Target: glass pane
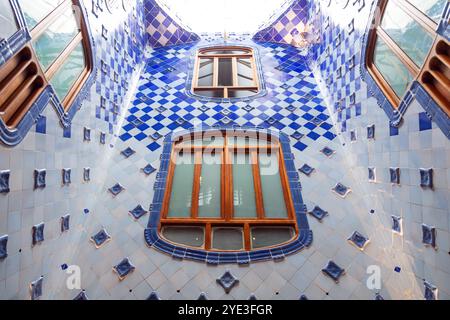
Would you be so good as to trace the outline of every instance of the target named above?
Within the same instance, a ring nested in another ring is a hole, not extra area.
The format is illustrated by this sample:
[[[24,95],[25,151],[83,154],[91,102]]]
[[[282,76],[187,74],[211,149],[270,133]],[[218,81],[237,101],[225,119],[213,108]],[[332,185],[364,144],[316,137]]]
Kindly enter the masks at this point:
[[[255,227],[251,229],[251,234],[252,248],[254,249],[271,246],[278,245],[288,241],[292,239],[295,234],[294,229],[290,227]]]
[[[238,83],[239,86],[253,86],[255,85],[254,80],[254,76],[253,71],[252,64],[250,59],[239,59],[238,57],[237,61]]]
[[[201,174],[200,181],[199,203],[198,216],[201,217],[220,217],[221,213],[221,158],[222,154],[218,152],[213,153],[209,152],[203,153]]]
[[[399,98],[403,96],[412,80],[412,77],[408,70],[405,66],[397,57],[387,46],[382,40],[378,38],[375,46],[374,59],[374,63],[377,68],[384,78],[388,83]]]
[[[381,25],[382,27],[388,34],[410,58],[414,61],[417,66],[421,67],[423,64],[433,42],[433,37],[427,32],[413,19],[404,11],[396,5],[394,1],[389,1],[386,8]]]
[[[218,69],[218,86],[231,86],[233,85],[232,66],[232,59],[230,58],[220,58],[218,64],[219,64]]]
[[[212,245],[212,249],[225,250],[243,250],[243,235],[242,228],[213,228]]]
[[[68,7],[61,16],[56,19],[37,40],[33,42],[34,49],[44,71],[51,65],[78,33],[79,31],[76,19],[72,9]]]
[[[162,235],[168,240],[172,242],[184,245],[195,247],[202,247],[204,243],[204,227],[175,226],[167,226],[162,229]]]
[[[259,158],[259,164],[264,207],[265,217],[268,218],[286,218],[288,217],[281,180],[278,159],[277,155],[275,153],[271,154],[264,153],[264,151],[260,149]]]
[[[224,95],[224,91],[222,90],[195,90],[194,92],[199,95],[209,97],[215,97],[222,98]]]
[[[258,91],[256,90],[236,90],[228,89],[228,97],[231,98],[238,98],[249,97],[254,95],[258,93]]]
[[[180,153],[176,159],[176,165],[172,183],[172,189],[168,213],[168,217],[191,217],[192,190],[193,186],[194,170],[195,163],[194,162],[194,153]]]
[[[30,30],[32,29],[51,12],[60,4],[65,0],[19,0],[19,4],[23,12],[25,20]]]
[[[410,3],[423,12],[437,23],[439,22],[443,11],[446,4],[448,0],[408,0]]]
[[[0,1],[0,41],[3,39],[9,39],[18,29],[17,21],[16,20],[15,15],[12,9],[9,1]]]
[[[213,59],[200,59],[199,64],[198,85],[199,86],[213,86],[213,68],[214,62],[213,64]]]
[[[250,158],[249,154],[239,153],[235,153],[233,157],[233,182],[234,214],[234,218],[255,218],[257,215],[256,210],[255,195],[253,179],[252,165],[250,162]]]
[[[63,100],[81,74],[85,68],[85,63],[84,50],[81,42],[75,48],[65,61],[57,72],[50,81],[59,99]]]

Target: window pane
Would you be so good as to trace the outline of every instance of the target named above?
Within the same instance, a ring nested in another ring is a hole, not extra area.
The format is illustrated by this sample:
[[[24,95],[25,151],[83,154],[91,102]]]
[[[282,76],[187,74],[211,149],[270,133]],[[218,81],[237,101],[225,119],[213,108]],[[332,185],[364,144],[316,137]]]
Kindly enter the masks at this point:
[[[19,4],[23,12],[25,20],[30,30],[32,29],[52,11],[60,4],[65,0],[19,0]]]
[[[253,95],[257,94],[257,90],[236,90],[228,89],[228,97],[231,98],[240,98],[253,96]]]
[[[79,30],[75,16],[71,8],[69,6],[61,16],[57,18],[33,44],[37,56],[43,69],[46,70],[57,58],[77,34]]]
[[[59,99],[63,100],[81,74],[85,68],[85,60],[83,47],[81,42],[75,48],[57,72],[50,81]]]
[[[224,137],[223,137],[221,132],[217,132],[217,133],[208,134],[204,134],[197,136],[192,137],[190,136],[186,136],[182,138],[184,139],[177,143],[178,146],[184,146],[188,147],[193,146],[223,146],[224,142]]]
[[[394,1],[389,1],[384,14],[381,26],[388,34],[410,58],[414,61],[417,66],[421,67],[423,64],[433,42],[433,38],[427,31],[405,12],[401,8],[396,5]]]
[[[251,234],[252,248],[254,249],[276,245],[281,244],[288,241],[292,239],[295,234],[294,229],[290,227],[255,227],[251,229]]]
[[[201,217],[220,217],[221,211],[221,161],[222,154],[218,152],[213,153],[209,152],[203,152],[202,165],[200,181],[199,203],[198,216]]]
[[[387,46],[382,40],[378,38],[375,46],[374,59],[374,63],[377,68],[384,78],[388,83],[399,98],[403,96],[412,79],[411,75],[405,66],[397,57]]]
[[[167,240],[184,245],[195,247],[202,247],[204,243],[204,227],[176,226],[165,226],[162,230],[162,234]]]
[[[213,86],[213,59],[200,59],[199,64],[198,82],[198,86]]]
[[[18,29],[17,21],[16,20],[15,15],[12,9],[9,1],[0,1],[0,41],[3,39],[9,39]]]
[[[233,178],[234,218],[254,218],[257,216],[256,209],[254,185],[253,179],[252,166],[249,154],[239,153],[235,153],[233,157]]]
[[[229,136],[228,139],[228,144],[232,146],[242,147],[253,146],[266,146],[273,143],[271,143],[271,142],[262,138],[260,139],[257,138],[256,134],[253,135],[249,132],[247,136],[244,135],[240,136]]]
[[[193,188],[194,162],[194,154],[190,153],[180,153],[176,159],[176,165],[172,183],[172,189],[168,213],[168,217],[191,217],[192,188]]]
[[[213,228],[212,247],[213,249],[224,250],[239,250],[243,249],[243,235],[242,228]]]
[[[448,0],[408,0],[410,3],[423,12],[437,23],[439,22],[443,11],[446,4]]]
[[[264,207],[265,213],[265,217],[270,218],[287,218],[287,212],[281,180],[278,162],[278,158],[276,154],[268,154],[261,150],[260,149],[259,158],[259,164]]]
[[[250,59],[237,59],[238,84],[240,86],[255,86],[252,64]]]
[[[219,62],[218,70],[219,74],[218,75],[218,86],[231,86],[233,85],[232,66],[232,59],[230,58],[220,58],[218,64]]]
[[[194,92],[199,95],[209,97],[218,97],[220,98],[224,96],[224,94],[223,90],[195,90]]]

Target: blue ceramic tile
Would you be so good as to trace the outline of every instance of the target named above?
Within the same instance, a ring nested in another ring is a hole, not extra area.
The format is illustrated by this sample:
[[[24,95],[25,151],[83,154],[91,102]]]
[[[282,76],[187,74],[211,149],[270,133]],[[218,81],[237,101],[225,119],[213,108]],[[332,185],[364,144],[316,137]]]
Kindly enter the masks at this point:
[[[61,218],[61,232],[64,232],[69,230],[70,228],[70,215],[68,214],[62,217]]]
[[[10,175],[10,170],[1,170],[0,173],[0,193],[9,193],[10,191],[9,183]]]
[[[375,300],[384,300],[384,298],[378,293],[376,293],[375,296]]]
[[[42,221],[42,223],[35,225],[32,228],[32,244],[35,245],[40,243],[44,241],[44,224]]]
[[[367,139],[374,139],[375,137],[375,125],[372,125],[367,127]]]
[[[331,157],[335,152],[334,150],[328,147],[324,147],[324,148],[319,151],[328,157]]]
[[[116,183],[116,184],[112,186],[112,187],[108,189],[110,193],[114,195],[115,196],[116,196],[124,190],[123,186],[121,185],[119,184],[121,183]]]
[[[232,275],[230,271],[227,270],[220,278],[216,279],[216,282],[222,286],[227,294],[229,294],[232,288],[239,283],[239,280]]]
[[[71,169],[69,168],[64,168],[66,169],[62,169],[62,184],[65,185],[69,185],[71,182]]]
[[[34,189],[45,188],[46,186],[46,170],[44,169],[39,169],[41,170],[35,169],[34,172]]]
[[[86,127],[84,127],[83,132],[83,137],[84,141],[91,141],[91,129],[90,129]]]
[[[433,188],[433,169],[429,168],[431,169],[420,169],[420,186],[424,188]]]
[[[128,158],[134,154],[135,154],[135,151],[130,147],[128,147],[122,151],[121,152],[122,155],[126,157],[124,158]]]
[[[299,299],[300,300],[308,300],[307,296],[304,294],[302,294]]]
[[[360,249],[363,250],[368,243],[369,243],[369,239],[367,238],[357,231],[354,231],[350,237],[347,240]]]
[[[129,258],[124,258],[123,260],[113,267],[113,268],[117,274],[120,280],[122,280],[129,274],[135,270],[135,266],[130,262]]]
[[[208,300],[206,294],[207,293],[201,292],[198,298],[196,299],[202,301]]]
[[[376,172],[374,167],[369,167],[368,170],[368,178],[369,182],[375,182],[376,180]]]
[[[141,218],[143,216],[148,213],[140,204],[130,211],[129,212],[135,220],[137,220]]]
[[[36,280],[32,282],[30,286],[31,300],[37,300],[42,296],[43,292],[43,277],[41,276]]]
[[[389,169],[390,173],[390,182],[393,184],[400,184],[400,169],[398,168],[391,168]]]
[[[433,285],[427,281],[424,281],[424,296],[425,300],[437,300],[437,297],[438,291],[437,287]]]
[[[75,296],[73,300],[89,300],[87,295],[85,291],[86,290],[83,290],[81,291]]]
[[[100,132],[100,136],[99,141],[100,139],[100,144],[103,144],[103,146],[106,142],[106,133],[102,132]]]
[[[324,210],[318,206],[316,206],[312,209],[314,210],[309,211],[308,213],[315,217],[317,220],[322,221],[323,218],[328,215],[328,212]]]
[[[337,183],[335,187],[332,188],[333,191],[339,195],[339,196],[344,197],[350,192],[351,192],[351,189],[341,183]]]
[[[430,246],[436,249],[437,249],[436,242],[436,228],[434,227],[429,226],[425,224],[422,224],[422,243],[426,245]]]
[[[7,249],[8,235],[2,235],[4,236],[0,236],[0,259],[4,259],[8,256]]]
[[[143,169],[142,167],[142,170],[146,175],[149,175],[156,171],[156,167],[155,169],[151,164],[146,165]]]
[[[419,131],[423,131],[432,129],[432,122],[425,112],[420,112],[419,115]]]
[[[146,300],[161,300],[158,295],[155,291],[152,291],[148,297],[147,296]]]
[[[101,229],[101,230],[91,237],[91,240],[95,245],[97,249],[110,240],[111,238],[105,229]]]
[[[258,300],[255,294],[252,293],[249,297],[248,300],[251,301]]]
[[[395,266],[394,271],[398,273],[402,272],[401,271],[401,267],[397,266]]]
[[[344,273],[345,275],[345,270],[337,265],[334,261],[330,260],[325,267],[325,268],[322,269],[322,272],[331,278],[337,283],[338,283],[340,278]]]
[[[46,117],[41,115],[41,116],[38,117],[36,124],[36,132],[38,133],[45,134],[46,132]]]
[[[310,176],[315,169],[307,164],[305,164],[298,170],[308,176]]]
[[[90,181],[90,171],[91,169],[87,167],[83,169],[83,180],[86,182]]]
[[[356,131],[357,130],[351,130],[350,133],[350,141],[355,142],[357,140]]]
[[[391,217],[392,219],[392,230],[397,233],[400,234],[402,234],[402,219],[401,217],[392,215]]]

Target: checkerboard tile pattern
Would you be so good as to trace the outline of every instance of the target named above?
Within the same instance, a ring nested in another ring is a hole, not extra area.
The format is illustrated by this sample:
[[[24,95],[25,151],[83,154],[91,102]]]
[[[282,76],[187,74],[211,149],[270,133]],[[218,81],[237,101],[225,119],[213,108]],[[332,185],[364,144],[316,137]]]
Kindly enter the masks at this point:
[[[299,132],[303,137],[294,144],[295,148],[302,151],[315,141],[321,137],[329,141],[333,140],[336,135],[313,76],[302,59],[301,52],[293,47],[274,44],[257,45],[250,40],[249,44],[257,47],[262,58],[263,73],[267,88],[267,95],[246,102],[224,103],[208,102],[207,98],[200,101],[187,95],[185,85],[189,72],[189,63],[196,51],[197,45],[185,45],[155,49],[147,60],[145,68],[138,85],[137,91],[119,137],[123,142],[133,139],[145,144],[150,151],[156,151],[161,145],[159,138],[179,128],[186,129],[201,124],[209,126],[226,125],[269,127],[275,128],[291,136]]]

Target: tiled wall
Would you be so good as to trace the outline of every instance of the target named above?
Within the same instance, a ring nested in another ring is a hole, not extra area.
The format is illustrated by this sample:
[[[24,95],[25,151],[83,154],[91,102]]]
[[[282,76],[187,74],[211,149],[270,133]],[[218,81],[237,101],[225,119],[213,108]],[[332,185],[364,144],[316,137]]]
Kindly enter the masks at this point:
[[[450,299],[450,249],[449,218],[450,148],[448,140],[416,101],[409,106],[400,127],[391,127],[387,116],[367,90],[365,82],[360,80],[361,45],[372,1],[350,1],[345,9],[330,1],[321,1],[321,12],[317,14],[318,1],[314,3],[309,14],[322,29],[313,33],[320,35],[310,53],[284,44],[255,42],[244,35],[230,35],[229,43],[252,45],[259,52],[267,93],[258,99],[233,103],[194,99],[186,93],[186,83],[190,77],[193,54],[198,46],[222,42],[221,35],[207,35],[199,43],[179,44],[196,40],[194,35],[183,29],[171,33],[173,22],[163,12],[158,20],[150,12],[156,12],[155,1],[136,1],[136,7],[128,6],[107,9],[103,1],[84,1],[96,46],[96,60],[99,65],[96,81],[69,129],[63,129],[53,108],[46,108],[43,115],[21,143],[13,148],[0,147],[0,169],[4,178],[9,169],[9,192],[0,193],[0,247],[4,241],[2,235],[8,235],[7,257],[0,259],[0,299],[30,299],[29,285],[43,276],[42,299],[73,299],[81,290],[67,287],[67,268],[75,265],[81,268],[81,287],[90,299],[145,299],[154,290],[160,298],[196,299],[203,291],[209,299],[247,299],[253,292],[258,298],[277,299],[296,299],[303,294],[312,299],[373,299],[378,292],[385,298],[422,298],[426,292],[423,280],[437,287],[441,299]],[[150,206],[156,189],[164,135],[201,124],[212,126],[256,126],[279,130],[289,137],[296,170],[307,164],[315,169],[312,174],[299,173],[303,199],[310,212],[316,205],[330,213],[320,222],[311,215],[308,219],[314,238],[312,245],[299,253],[269,261],[240,266],[233,264],[214,266],[172,257],[146,245],[144,231],[152,215]],[[366,268],[372,264],[382,269],[382,289],[371,289],[366,286]],[[337,283],[321,272],[330,259],[347,271]],[[127,256],[136,269],[121,281],[111,269]],[[437,249],[422,244],[422,223],[436,228]],[[216,281],[228,270],[240,281],[228,295]],[[346,240],[355,231],[360,232],[371,241],[364,250],[359,250]],[[420,187],[419,168],[433,168],[433,189]],[[44,241],[32,246],[32,229],[44,221]],[[46,170],[46,188],[35,188],[33,175],[35,170]],[[111,238],[97,249],[91,238],[104,228]],[[403,235],[392,233],[392,215],[402,217]],[[339,182],[352,189],[344,198],[331,190]],[[400,184],[391,184],[390,169],[400,168]],[[70,229],[62,232],[60,219],[70,213]],[[156,22],[165,26],[172,35],[156,36],[156,30],[164,31]],[[71,169],[71,183],[63,180],[63,169]],[[130,211],[145,214],[139,218],[130,216]],[[342,34],[340,44],[333,44],[338,34]],[[328,156],[323,153],[325,146],[333,150]],[[347,28],[353,19],[354,30],[350,33]],[[144,172],[148,164],[157,170]],[[368,138],[368,126],[375,137]],[[374,175],[369,183],[369,167]],[[340,78],[335,74],[342,65]],[[145,48],[147,41],[155,48]],[[134,210],[140,204],[144,210]],[[359,11],[360,2],[366,5]]]
[[[361,73],[366,68],[363,64],[366,29],[372,11],[377,1],[317,1],[311,8],[310,16],[314,18],[311,22],[314,26],[315,43],[311,51],[310,63],[325,99],[347,157],[347,161],[352,168],[351,173],[357,180],[364,181],[362,187],[368,198],[376,198],[381,203],[386,216],[387,228],[391,228],[391,215],[402,217],[403,225],[403,237],[393,236],[392,248],[404,252],[414,267],[414,276],[418,279],[426,279],[438,286],[447,298],[450,291],[450,254],[449,212],[450,204],[450,146],[447,129],[438,126],[425,111],[429,103],[421,105],[414,97],[406,110],[398,127],[391,126],[388,115],[379,105],[373,94],[374,90],[369,90],[366,82],[361,79]],[[437,242],[436,248],[423,246],[422,224],[436,228]],[[421,187],[421,178],[420,169],[433,169],[433,187]],[[401,174],[397,184],[395,173],[391,178],[391,171],[397,172]],[[369,181],[369,173],[374,173],[373,181]],[[379,90],[375,90],[375,96],[379,94]]]

